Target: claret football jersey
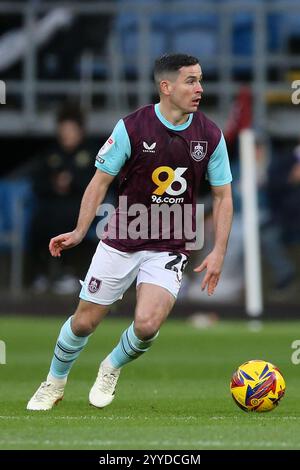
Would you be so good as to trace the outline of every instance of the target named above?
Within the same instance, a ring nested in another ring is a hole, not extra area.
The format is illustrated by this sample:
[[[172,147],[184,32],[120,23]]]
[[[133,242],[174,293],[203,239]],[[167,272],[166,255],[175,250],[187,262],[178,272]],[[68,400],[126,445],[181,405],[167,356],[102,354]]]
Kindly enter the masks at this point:
[[[109,245],[121,251],[135,251],[146,250],[179,252],[189,254],[186,244],[192,240],[186,234],[189,224],[192,234],[196,227],[195,220],[197,197],[202,180],[206,177],[212,186],[220,186],[230,183],[232,179],[225,141],[221,130],[200,111],[188,115],[185,123],[177,126],[173,125],[164,118],[160,111],[159,104],[142,107],[118,122],[111,135],[98,153],[95,164],[98,169],[111,175],[119,175],[119,205],[109,222],[103,241]]]

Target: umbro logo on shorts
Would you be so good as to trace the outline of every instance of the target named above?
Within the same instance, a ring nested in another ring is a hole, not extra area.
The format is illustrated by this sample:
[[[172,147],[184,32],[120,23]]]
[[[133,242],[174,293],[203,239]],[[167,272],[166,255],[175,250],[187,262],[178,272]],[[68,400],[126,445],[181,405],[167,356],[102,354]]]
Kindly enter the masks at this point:
[[[146,152],[155,153],[156,142],[155,142],[150,145],[148,145],[144,140],[143,143],[143,152]]]
[[[92,276],[88,285],[88,290],[91,294],[95,294],[100,289],[102,281],[96,278],[93,277]]]

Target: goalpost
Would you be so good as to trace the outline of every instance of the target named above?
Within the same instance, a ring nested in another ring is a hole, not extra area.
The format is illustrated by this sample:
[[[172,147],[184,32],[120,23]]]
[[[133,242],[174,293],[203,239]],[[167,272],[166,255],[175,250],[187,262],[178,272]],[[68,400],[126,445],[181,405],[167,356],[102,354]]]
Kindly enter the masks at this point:
[[[246,311],[249,316],[253,317],[257,317],[261,315],[263,310],[261,269],[259,233],[258,203],[257,196],[256,173],[255,142],[255,136],[253,130],[249,129],[245,129],[240,132],[239,138],[240,144],[241,193],[242,202],[243,237],[244,257],[245,290],[246,299]]]

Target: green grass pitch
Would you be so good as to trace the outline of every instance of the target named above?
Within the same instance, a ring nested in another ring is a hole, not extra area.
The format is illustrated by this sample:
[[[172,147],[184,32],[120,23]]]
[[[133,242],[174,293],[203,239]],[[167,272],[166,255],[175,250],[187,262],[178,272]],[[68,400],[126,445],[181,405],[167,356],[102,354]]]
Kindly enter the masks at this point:
[[[291,363],[292,350],[291,345],[295,339],[300,339],[300,322],[286,323],[265,323],[259,332],[250,331],[246,322],[221,322],[206,330],[196,329],[186,322],[169,319],[161,331],[160,336],[149,353],[124,368],[121,374],[114,402],[105,409],[99,410],[88,405],[88,392],[93,383],[101,360],[117,342],[123,329],[129,324],[129,320],[106,319],[92,337],[71,372],[63,401],[50,412],[26,412],[26,403],[47,373],[56,337],[63,318],[16,318],[0,317],[0,339],[6,342],[6,365],[0,365],[0,387],[1,399],[0,422],[0,449],[9,449],[216,449],[300,449],[300,412],[299,389],[300,366]],[[240,364],[249,359],[264,359],[274,363],[280,368],[286,380],[287,392],[277,409],[268,413],[244,413],[234,404],[229,391],[229,383],[232,372]]]

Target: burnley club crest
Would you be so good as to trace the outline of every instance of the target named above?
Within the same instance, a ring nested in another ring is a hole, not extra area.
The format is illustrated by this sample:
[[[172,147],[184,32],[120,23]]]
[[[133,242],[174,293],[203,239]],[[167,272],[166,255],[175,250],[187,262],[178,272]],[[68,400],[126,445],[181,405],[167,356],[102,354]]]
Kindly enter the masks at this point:
[[[99,289],[102,281],[98,280],[97,278],[91,277],[90,281],[88,285],[88,290],[91,294],[95,294]]]
[[[199,162],[205,158],[207,152],[208,142],[206,141],[191,141],[190,144],[190,154],[193,159],[198,162]]]

